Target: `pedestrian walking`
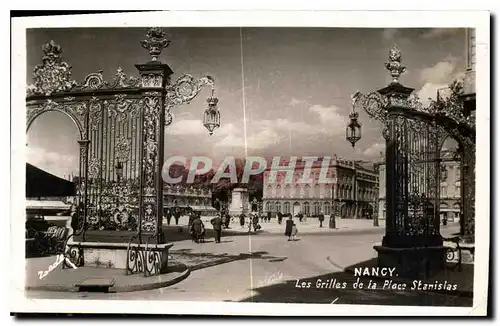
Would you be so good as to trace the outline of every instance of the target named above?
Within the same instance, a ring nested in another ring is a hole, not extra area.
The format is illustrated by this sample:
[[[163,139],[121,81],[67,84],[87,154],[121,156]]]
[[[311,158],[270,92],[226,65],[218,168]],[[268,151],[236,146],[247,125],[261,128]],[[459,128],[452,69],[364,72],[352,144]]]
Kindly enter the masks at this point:
[[[175,209],[174,216],[176,225],[180,224],[179,223],[180,215],[181,217],[180,210],[178,209],[179,208]]]
[[[278,211],[277,216],[278,224],[281,225],[283,216],[280,211],[279,213]],[[291,216],[290,217],[291,219]]]
[[[228,229],[229,227],[229,225],[231,221],[231,216],[226,212],[223,213],[226,218],[225,224],[225,228]]]
[[[296,225],[293,221],[292,227],[291,238],[292,241],[295,241],[296,240],[296,236],[298,232],[298,230]]]
[[[257,231],[260,227],[259,222],[259,218],[257,214],[254,214],[253,218],[253,222],[254,232],[258,232]]]
[[[285,236],[288,236],[288,241],[291,241],[292,233],[292,231],[294,223],[292,219],[292,216],[289,216],[289,218],[286,222],[285,231]]]
[[[299,217],[299,222],[302,223],[304,215],[301,213],[297,216]]]
[[[169,209],[167,209],[166,213],[167,225],[170,225],[172,216],[172,211]]]
[[[320,214],[318,218],[319,219],[320,225],[319,227],[321,228],[323,227],[324,215],[322,214]]]
[[[213,226],[213,228],[215,236],[215,243],[219,243],[221,242],[222,224],[222,219],[218,215],[210,221]]]
[[[245,224],[245,216],[242,212],[239,217],[240,221],[240,225],[242,229],[243,228]]]
[[[191,228],[191,232],[193,239],[196,243],[202,243],[204,242],[204,238],[205,228],[203,223],[201,219],[201,216],[196,214],[194,220],[192,221]]]

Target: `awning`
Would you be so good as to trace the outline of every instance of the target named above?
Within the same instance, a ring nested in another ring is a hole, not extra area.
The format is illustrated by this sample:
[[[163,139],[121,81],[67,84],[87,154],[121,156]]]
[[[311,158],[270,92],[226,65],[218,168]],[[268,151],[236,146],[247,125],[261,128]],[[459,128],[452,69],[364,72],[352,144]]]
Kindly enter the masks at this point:
[[[70,204],[67,204],[61,201],[55,201],[35,200],[27,200],[26,203],[26,209],[37,210],[69,210],[70,208]]]
[[[58,177],[40,169],[26,162],[26,197],[30,198],[43,197],[57,197],[76,196],[76,188],[74,183]]]

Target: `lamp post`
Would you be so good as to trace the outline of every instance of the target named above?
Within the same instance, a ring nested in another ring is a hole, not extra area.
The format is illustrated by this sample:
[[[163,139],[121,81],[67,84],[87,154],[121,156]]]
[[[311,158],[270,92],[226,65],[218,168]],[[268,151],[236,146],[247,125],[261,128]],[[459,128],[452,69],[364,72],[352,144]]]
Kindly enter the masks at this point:
[[[353,105],[353,110],[349,115],[350,120],[346,128],[346,140],[351,143],[352,147],[354,148],[356,143],[361,139],[361,125],[358,120],[359,114],[358,112],[355,112],[355,109]]]
[[[221,127],[220,126],[220,113],[218,110],[217,105],[219,101],[216,97],[212,96],[214,95],[214,90],[212,87],[212,90],[211,97],[207,99],[208,104],[208,108],[205,110],[203,123],[209,132],[210,135],[212,135],[215,128]]]

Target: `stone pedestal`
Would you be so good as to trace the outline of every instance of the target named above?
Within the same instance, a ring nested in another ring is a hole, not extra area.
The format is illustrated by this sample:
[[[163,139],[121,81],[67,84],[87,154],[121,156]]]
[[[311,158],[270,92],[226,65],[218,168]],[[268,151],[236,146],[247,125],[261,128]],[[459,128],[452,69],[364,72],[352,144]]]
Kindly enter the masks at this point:
[[[405,278],[416,279],[426,279],[444,269],[445,267],[445,254],[446,248],[442,246],[428,247],[398,248],[392,248],[384,246],[374,246],[374,248],[378,254],[378,266],[383,267],[396,268],[397,276]]]
[[[245,188],[236,188],[232,190],[231,204],[229,210],[229,214],[232,216],[237,216],[241,214],[242,213],[247,214],[249,205],[248,190]]]

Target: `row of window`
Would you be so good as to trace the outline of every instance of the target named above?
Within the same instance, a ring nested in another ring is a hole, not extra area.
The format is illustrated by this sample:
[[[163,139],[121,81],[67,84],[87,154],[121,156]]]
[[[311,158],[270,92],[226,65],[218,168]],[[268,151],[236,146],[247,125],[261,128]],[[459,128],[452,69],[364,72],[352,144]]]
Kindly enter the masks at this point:
[[[272,203],[274,202],[267,202],[264,209],[268,212],[281,212],[285,214],[292,213],[291,209],[292,207],[290,202],[283,202],[283,208],[280,202]],[[320,202],[314,202],[312,206],[312,214],[316,215],[322,213],[328,216],[331,212],[332,204],[328,202],[324,202],[322,206]],[[299,211],[306,215],[311,215],[311,207],[309,203],[305,201]],[[294,203],[293,206],[300,206],[300,203]],[[323,205],[323,210],[321,209]]]
[[[314,188],[311,196],[310,188],[306,187],[302,190],[302,192],[300,188],[294,188],[294,191],[292,192],[290,187],[285,187],[284,192],[282,187],[276,188],[274,192],[272,188],[268,187],[265,193],[265,197],[281,197],[304,198],[320,198],[321,196],[320,188],[316,187]],[[358,191],[357,198],[360,200],[373,200],[378,195],[378,191],[366,189]],[[337,194],[336,198],[348,199],[352,198],[352,189],[337,189]],[[324,193],[324,197],[328,198],[332,197],[332,188],[326,188]]]

